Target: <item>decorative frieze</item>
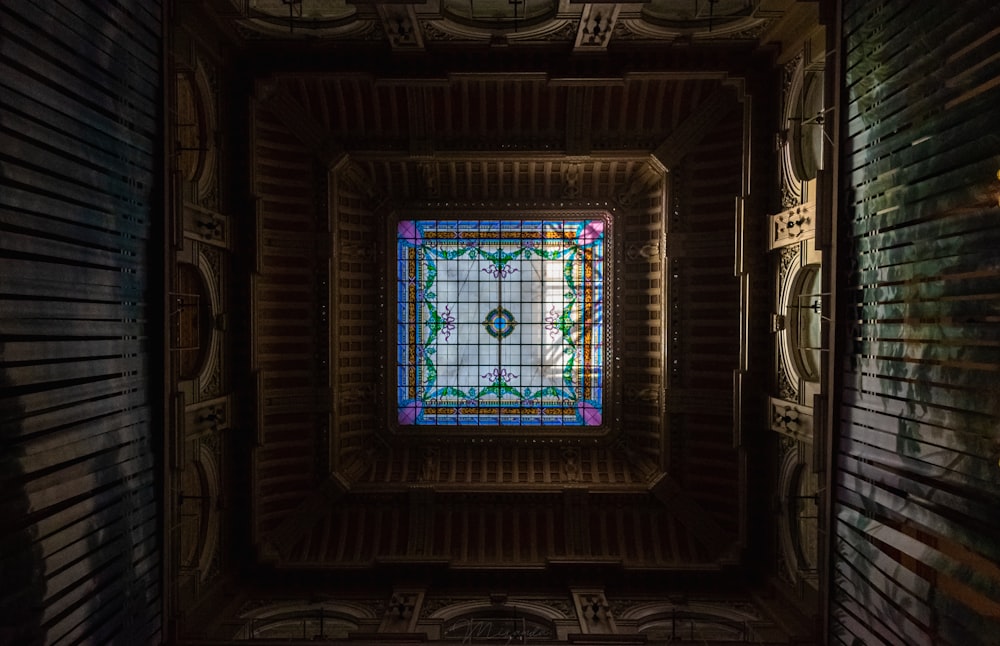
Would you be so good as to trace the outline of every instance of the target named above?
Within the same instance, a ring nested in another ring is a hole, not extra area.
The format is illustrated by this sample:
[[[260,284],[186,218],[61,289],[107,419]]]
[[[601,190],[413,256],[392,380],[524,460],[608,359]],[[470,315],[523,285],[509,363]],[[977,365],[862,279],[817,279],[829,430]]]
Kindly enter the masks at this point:
[[[576,51],[603,49],[607,47],[612,35],[619,11],[619,4],[585,4],[576,38],[575,47]]]
[[[774,398],[770,398],[769,408],[770,422],[770,429],[797,440],[811,442],[813,435],[813,408],[789,401]]]
[[[423,34],[416,16],[413,5],[377,4],[376,8],[382,21],[383,28],[393,49],[418,50],[423,49]]]
[[[806,204],[801,204],[771,216],[769,248],[773,249],[790,245],[815,237],[816,217],[816,205],[813,201]]]

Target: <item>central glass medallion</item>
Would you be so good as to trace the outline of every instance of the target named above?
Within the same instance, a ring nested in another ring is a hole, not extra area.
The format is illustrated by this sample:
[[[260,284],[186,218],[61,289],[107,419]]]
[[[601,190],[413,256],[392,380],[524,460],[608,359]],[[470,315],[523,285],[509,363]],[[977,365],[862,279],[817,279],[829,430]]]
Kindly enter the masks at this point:
[[[431,425],[598,426],[602,424],[604,340],[603,317],[605,226],[603,218],[544,220],[407,220],[398,222],[396,243],[397,275],[397,404],[399,425]]]
[[[509,336],[514,330],[517,323],[512,314],[503,307],[498,307],[489,312],[483,322],[487,332],[494,338],[499,339]]]

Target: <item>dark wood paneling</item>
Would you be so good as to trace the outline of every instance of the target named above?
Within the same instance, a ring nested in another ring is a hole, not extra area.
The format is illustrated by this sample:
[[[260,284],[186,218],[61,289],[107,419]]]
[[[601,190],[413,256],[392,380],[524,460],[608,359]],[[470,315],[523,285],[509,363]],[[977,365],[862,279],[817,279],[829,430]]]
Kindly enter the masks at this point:
[[[318,456],[317,429],[327,416],[328,395],[323,397],[325,377],[316,344],[318,335],[323,333],[320,317],[321,277],[327,272],[321,240],[327,240],[322,222],[318,221],[315,200],[321,199],[322,177],[313,166],[307,145],[297,139],[275,111],[258,107],[253,116],[254,192],[259,201],[260,264],[254,287],[255,347],[254,362],[261,372],[259,445],[254,451],[253,460],[256,482],[254,491],[256,532],[263,538],[277,527],[317,485]]]
[[[687,144],[690,150],[672,173],[667,237],[670,286],[668,309],[669,323],[669,376],[667,414],[670,420],[671,446],[669,472],[703,513],[710,514],[726,534],[723,543],[731,543],[740,533],[740,455],[733,442],[733,370],[740,366],[740,285],[734,274],[736,199],[742,194],[743,120],[735,117],[705,124],[701,138]],[[726,108],[715,112],[739,115],[745,107],[729,92],[716,94],[715,103],[725,102]]]
[[[870,644],[996,644],[1000,634],[1000,551],[997,540],[1000,497],[998,369],[1000,281],[996,250],[1000,227],[997,172],[1000,167],[998,138],[993,132],[1000,100],[1000,7],[984,0],[960,3],[845,0],[843,30],[844,64],[841,159],[843,218],[840,229],[852,271],[841,286],[846,318],[837,466],[834,478],[832,637],[848,644],[856,637]]]
[[[158,340],[156,284],[147,267],[158,265],[152,235],[162,208],[153,201],[159,178],[161,24],[159,3],[45,2],[0,6],[0,438],[0,480],[4,494],[0,509],[0,581],[0,644],[155,643],[160,639],[160,526],[155,452],[159,442],[153,413]]]

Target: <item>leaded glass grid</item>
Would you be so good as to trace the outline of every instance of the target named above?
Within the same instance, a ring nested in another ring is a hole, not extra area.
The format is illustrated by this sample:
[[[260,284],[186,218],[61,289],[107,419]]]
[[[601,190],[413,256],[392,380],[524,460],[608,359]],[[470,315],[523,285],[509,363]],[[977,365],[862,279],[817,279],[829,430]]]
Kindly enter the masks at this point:
[[[397,409],[399,425],[601,426],[603,413],[605,220],[591,219],[406,220],[398,222],[396,239],[397,285]]]

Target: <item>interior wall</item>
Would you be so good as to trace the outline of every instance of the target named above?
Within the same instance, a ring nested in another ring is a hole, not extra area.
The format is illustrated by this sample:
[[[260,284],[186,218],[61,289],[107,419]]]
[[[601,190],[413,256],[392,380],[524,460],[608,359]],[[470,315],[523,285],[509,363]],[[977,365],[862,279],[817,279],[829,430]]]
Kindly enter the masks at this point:
[[[155,416],[159,333],[160,291],[156,276],[159,217],[162,31],[160,2],[112,3],[98,1],[6,3],[0,5],[0,442],[0,644],[139,643],[160,641],[160,528],[156,466],[159,438]]]
[[[997,263],[1000,150],[995,132],[1000,93],[1000,6],[985,0],[957,3],[848,0],[843,3],[843,98],[841,110],[841,243],[846,246],[845,328],[841,341],[845,344],[834,511],[832,643],[951,644],[999,643],[1000,624],[1000,519],[996,512],[1000,499],[998,366],[1000,335],[996,322],[1000,268]]]

